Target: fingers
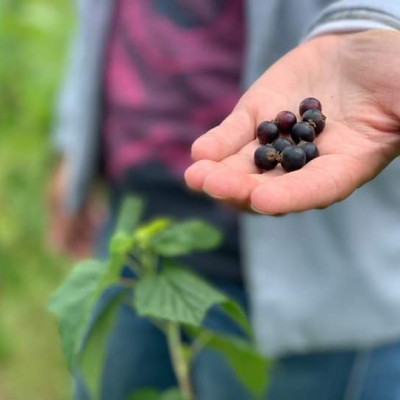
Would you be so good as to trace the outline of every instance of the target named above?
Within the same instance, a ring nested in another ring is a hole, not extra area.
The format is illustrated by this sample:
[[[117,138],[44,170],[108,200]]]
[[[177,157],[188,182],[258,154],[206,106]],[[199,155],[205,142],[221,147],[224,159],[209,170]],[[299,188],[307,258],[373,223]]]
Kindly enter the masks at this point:
[[[214,198],[226,200],[234,204],[248,207],[249,197],[253,189],[257,186],[258,182],[257,175],[251,174],[247,171],[247,163],[245,163],[246,167],[242,170],[236,166],[238,165],[233,163],[234,167],[228,164],[206,160],[202,160],[189,167],[185,174],[185,178],[186,182],[191,189],[198,191],[203,191]]]
[[[187,171],[185,177],[190,187],[195,190],[203,191],[213,197],[244,206],[259,213],[272,214],[282,214],[318,208],[324,208],[347,197],[358,187],[370,178],[364,165],[353,157],[334,154],[321,157],[314,160],[298,171],[286,173],[279,167],[262,174],[236,169],[237,163],[233,166],[225,163],[206,160],[200,161],[191,166]]]
[[[255,118],[249,111],[243,107],[238,107],[218,126],[212,129],[196,140],[192,146],[192,157],[194,161],[206,159],[207,160],[219,161],[229,156],[238,152],[241,148],[254,139],[255,123]]]
[[[267,120],[271,120],[276,116],[278,112],[289,107],[290,101],[285,97],[268,89],[269,90],[265,90],[256,85],[249,89],[243,96],[236,107],[228,117],[219,125],[198,138],[192,145],[192,157],[194,161],[207,160],[220,161],[241,151],[244,147],[255,139],[256,126],[262,121]],[[273,80],[264,79],[263,83],[265,87],[273,86]]]
[[[93,255],[93,248],[99,227],[105,217],[102,209],[92,201],[75,213],[64,209],[60,204],[58,208],[53,209],[49,217],[47,239],[51,249],[55,252],[71,256],[78,260]]]
[[[237,204],[247,203],[252,189],[257,185],[257,181],[248,173],[239,169],[235,169],[228,165],[207,160],[203,160],[194,164],[185,171],[185,179],[188,186],[192,189],[198,191],[203,191],[214,198],[227,200]]]
[[[220,199],[224,199],[229,201],[233,201],[237,203],[248,203],[249,201],[252,190],[257,186],[258,182],[253,176],[241,171],[236,171],[228,167],[213,170],[204,180],[203,187],[203,191],[212,196]]]
[[[281,176],[263,180],[260,184],[255,187],[250,196],[249,202],[252,208],[259,213],[278,214],[301,211],[318,208],[324,208],[349,196],[365,179],[362,167],[353,158],[334,155],[318,158],[298,171],[282,174]]]
[[[48,238],[51,249],[55,252],[71,256],[77,259],[81,259],[93,255],[93,246],[97,231],[82,213],[78,215],[64,216],[59,215],[57,219],[54,220],[49,230]]]
[[[222,169],[227,170],[222,167],[229,167],[227,171],[231,174],[236,174],[240,171],[249,174],[254,174],[258,172],[258,170],[254,163],[254,152],[258,145],[258,141],[253,140],[242,148],[239,152],[224,159],[218,162],[207,160],[201,160],[195,163],[186,170],[185,177],[186,182],[189,187],[195,190],[202,190],[205,177],[209,175],[213,170]],[[233,170],[229,172],[229,168]]]
[[[219,163],[212,161],[206,160],[202,160],[193,164],[185,171],[184,176],[187,186],[192,189],[196,191],[202,191],[205,178],[215,169],[219,169],[219,168],[224,166]]]

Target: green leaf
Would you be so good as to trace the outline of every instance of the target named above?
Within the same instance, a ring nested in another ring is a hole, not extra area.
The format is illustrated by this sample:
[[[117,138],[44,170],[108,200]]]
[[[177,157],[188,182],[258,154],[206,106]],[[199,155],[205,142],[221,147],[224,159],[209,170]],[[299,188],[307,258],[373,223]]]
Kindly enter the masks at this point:
[[[110,242],[110,253],[112,258],[115,257],[123,258],[126,256],[130,249],[133,243],[133,240],[132,235],[128,235],[127,233],[123,232],[117,232],[111,237]]]
[[[106,287],[118,280],[120,271],[126,259],[129,252],[132,248],[135,242],[135,235],[134,230],[137,226],[139,222],[143,207],[143,202],[137,197],[131,196],[124,199],[118,217],[117,225],[115,231],[110,240],[109,248],[110,250],[110,259],[106,273],[98,289],[98,294]]]
[[[139,197],[133,196],[129,196],[124,199],[119,212],[116,226],[115,233],[120,233],[131,234],[138,224],[140,220],[143,210],[143,201]]]
[[[153,220],[146,224],[140,226],[136,231],[134,236],[138,243],[143,247],[147,247],[149,242],[156,235],[163,231],[171,224],[171,220],[168,218],[158,218]]]
[[[119,281],[120,272],[124,262],[125,257],[120,256],[116,256],[105,262],[105,270],[96,283],[92,296],[92,303],[94,304],[96,300],[100,297],[104,290],[111,285]]]
[[[183,397],[180,390],[177,388],[172,388],[162,393],[160,400],[183,400]]]
[[[162,256],[169,257],[177,257],[195,251],[203,251],[210,250],[216,247],[220,244],[222,238],[221,234],[217,229],[201,220],[188,220],[190,221],[179,222],[175,222],[158,234],[152,238],[151,244],[155,251]]]
[[[82,340],[84,334],[85,326],[89,317],[93,294],[105,268],[104,263],[94,260],[89,260],[80,263],[75,267],[59,289],[51,296],[47,304],[47,308],[57,317],[63,346],[64,353],[70,368],[75,364],[75,357]]]
[[[136,392],[129,397],[129,400],[183,400],[180,390],[176,388],[169,389],[161,394],[157,391],[149,388],[150,389],[144,389]]]
[[[146,389],[143,389],[134,393],[135,394],[130,395],[129,400],[160,400],[160,395],[158,391],[150,388]]]
[[[110,304],[103,311],[91,328],[80,353],[78,356],[78,361],[77,363],[89,392],[94,400],[100,399],[101,381],[107,340],[110,332],[114,324],[114,320],[117,312],[125,293],[121,293],[120,295],[116,296]]]
[[[231,367],[239,379],[256,397],[260,397],[264,394],[267,382],[269,361],[262,356],[252,345],[245,341],[236,337],[220,335],[210,331],[211,336],[206,346],[221,352],[226,358]]]
[[[240,305],[235,301],[231,299],[228,299],[220,305],[221,307],[230,318],[234,320],[247,336],[251,339],[253,338],[253,333],[251,325],[248,319],[246,314]]]
[[[226,296],[215,289],[202,279],[187,270],[176,268],[167,268],[158,275],[145,277],[136,284],[134,298],[134,305],[140,315],[177,322],[200,326],[203,319],[208,309],[215,304],[221,303],[227,300]]]

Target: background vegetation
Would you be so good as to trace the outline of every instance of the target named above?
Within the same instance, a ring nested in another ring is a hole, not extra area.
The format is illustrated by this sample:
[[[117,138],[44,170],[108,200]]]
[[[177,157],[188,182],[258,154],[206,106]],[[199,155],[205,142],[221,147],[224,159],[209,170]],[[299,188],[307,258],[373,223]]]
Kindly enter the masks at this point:
[[[66,275],[68,261],[50,253],[45,244],[45,223],[44,194],[47,180],[53,162],[49,144],[49,134],[55,95],[64,64],[68,40],[73,26],[74,8],[72,0],[0,0],[0,7],[0,400],[62,400],[70,398],[70,386],[54,321],[45,309],[44,304],[50,294]]]

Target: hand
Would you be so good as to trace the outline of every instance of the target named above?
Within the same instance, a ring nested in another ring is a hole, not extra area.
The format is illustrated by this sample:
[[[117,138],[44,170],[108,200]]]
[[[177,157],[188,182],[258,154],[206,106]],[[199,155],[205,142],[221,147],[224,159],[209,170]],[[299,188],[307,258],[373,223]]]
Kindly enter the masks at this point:
[[[93,252],[93,246],[96,234],[101,223],[104,218],[104,208],[100,202],[92,195],[88,202],[76,212],[71,212],[64,207],[63,202],[65,197],[67,181],[66,178],[66,164],[62,160],[57,167],[50,182],[48,190],[48,239],[51,247],[55,250],[62,253],[70,255],[77,259],[88,258]]]
[[[265,72],[243,96],[233,111],[221,124],[199,138],[192,146],[192,156],[195,162],[185,173],[186,184],[192,189],[205,192],[214,197],[226,200],[261,213],[278,214],[326,207],[349,196],[356,189],[373,178],[400,153],[400,43],[400,33],[384,30],[374,30],[361,33],[323,36],[302,44],[282,58]],[[322,102],[323,112],[327,117],[326,129],[315,139],[321,155],[298,171],[286,173],[279,167],[260,174],[254,164],[253,155],[257,145],[255,138],[255,128],[262,120],[272,120],[280,110],[298,111],[298,105],[305,97],[316,97]]]

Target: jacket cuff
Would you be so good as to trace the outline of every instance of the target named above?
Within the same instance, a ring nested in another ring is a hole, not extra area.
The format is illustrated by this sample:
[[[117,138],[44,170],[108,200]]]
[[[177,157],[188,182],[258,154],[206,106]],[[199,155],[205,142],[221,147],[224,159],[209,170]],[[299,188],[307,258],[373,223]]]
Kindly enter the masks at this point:
[[[348,9],[338,9],[330,10],[328,9],[319,16],[309,29],[304,41],[310,40],[315,37],[327,34],[346,33],[356,32],[373,29],[379,29],[400,30],[400,15],[398,19],[396,16],[372,9],[366,8],[352,8]]]

